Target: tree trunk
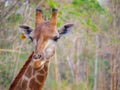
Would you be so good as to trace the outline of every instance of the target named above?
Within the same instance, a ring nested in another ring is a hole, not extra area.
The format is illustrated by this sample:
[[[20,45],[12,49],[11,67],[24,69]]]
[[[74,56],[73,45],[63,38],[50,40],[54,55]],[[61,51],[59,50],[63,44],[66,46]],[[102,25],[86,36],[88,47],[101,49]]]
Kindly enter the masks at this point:
[[[99,37],[97,33],[95,37],[96,41],[96,51],[95,54],[96,52],[95,58],[96,56],[95,60],[94,65],[94,85],[93,90],[97,90],[97,80],[98,68],[98,54],[99,42]]]
[[[117,57],[118,53],[117,55],[119,47],[120,45],[119,46],[120,34],[120,0],[110,0],[110,5],[112,6],[111,11],[113,19],[113,24],[112,22],[113,26],[113,38],[116,38],[114,39],[119,40],[114,43],[112,43],[114,50],[114,52],[112,58],[113,62],[112,63],[112,76],[111,80],[112,84],[111,86],[111,90],[118,90],[120,89],[116,87],[118,87],[117,84],[118,86],[120,82],[119,77],[116,76],[118,75],[117,68],[117,62],[119,62],[119,59]]]

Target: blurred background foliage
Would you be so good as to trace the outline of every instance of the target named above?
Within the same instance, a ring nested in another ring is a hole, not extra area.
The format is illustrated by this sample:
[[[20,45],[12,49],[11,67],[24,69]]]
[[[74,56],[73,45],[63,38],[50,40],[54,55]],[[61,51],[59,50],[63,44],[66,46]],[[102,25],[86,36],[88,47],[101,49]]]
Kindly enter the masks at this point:
[[[20,69],[24,64],[33,49],[32,43],[27,39],[22,41],[20,40],[19,25],[25,24],[30,26],[34,28],[35,20],[35,11],[38,7],[42,9],[44,17],[47,21],[50,17],[52,8],[58,8],[59,12],[58,20],[57,25],[59,27],[66,23],[74,23],[74,27],[71,33],[64,37],[57,43],[57,47],[55,56],[51,60],[49,68],[49,73],[43,90],[120,90],[120,61],[119,57],[120,51],[120,28],[119,26],[120,14],[118,13],[120,9],[119,0],[0,0],[0,90],[7,90],[12,80],[16,76]]]

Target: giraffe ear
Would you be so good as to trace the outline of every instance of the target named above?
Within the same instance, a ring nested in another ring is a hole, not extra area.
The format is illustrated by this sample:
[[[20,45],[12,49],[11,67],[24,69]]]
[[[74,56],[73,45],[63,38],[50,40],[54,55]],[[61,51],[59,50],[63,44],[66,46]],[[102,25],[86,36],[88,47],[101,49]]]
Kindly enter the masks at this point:
[[[19,30],[21,34],[20,37],[22,40],[26,38],[30,38],[32,41],[32,37],[31,33],[33,29],[28,26],[24,25],[20,25],[22,26],[18,26],[21,28]]]
[[[57,42],[59,40],[57,39],[61,39],[59,38],[66,34],[70,31],[71,31],[74,25],[75,24],[66,24],[62,26],[62,27],[58,29],[59,37],[54,37],[53,40]]]
[[[59,30],[58,28],[58,31],[61,37],[62,36],[66,34],[70,31],[71,31],[74,25],[75,24],[67,24],[63,25]]]

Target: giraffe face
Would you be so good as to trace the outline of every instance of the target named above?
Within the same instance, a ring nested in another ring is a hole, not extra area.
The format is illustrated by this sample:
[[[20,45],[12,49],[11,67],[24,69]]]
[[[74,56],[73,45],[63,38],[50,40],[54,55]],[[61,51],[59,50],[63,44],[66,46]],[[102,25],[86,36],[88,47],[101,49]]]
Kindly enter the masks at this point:
[[[34,59],[38,59],[42,56],[44,56],[44,52],[48,47],[49,46],[55,43],[53,42],[52,41],[54,37],[58,37],[59,39],[59,34],[56,28],[56,31],[55,29],[51,29],[50,27],[50,23],[48,22],[46,22],[42,24],[37,28],[35,29],[37,30],[33,30],[32,34],[31,32],[32,36],[31,34],[32,38],[34,47],[34,53],[33,57]]]
[[[34,66],[37,68],[41,66],[43,66],[41,65],[45,63],[48,62],[44,60],[47,59],[48,59],[53,56],[55,52],[55,48],[57,40],[69,31],[70,31],[72,26],[74,25],[72,24],[67,24],[58,29],[56,29],[57,13],[57,9],[53,9],[52,12],[52,16],[50,20],[48,21],[44,21],[43,17],[42,19],[42,15],[41,13],[42,11],[37,9],[36,12],[36,27],[35,29],[31,29],[29,26],[25,26],[23,25],[19,27],[23,28],[25,33],[24,33],[26,37],[30,38],[33,42],[34,48],[34,53],[33,58],[34,62]]]
[[[49,41],[53,39],[55,37],[59,37],[59,34],[57,28],[56,30],[56,25],[57,19],[56,21],[57,17],[57,9],[52,9],[52,16],[50,20],[49,21],[45,21],[42,17],[42,11],[39,9],[37,9],[36,12],[36,27],[34,31],[33,29],[33,32],[31,34],[34,46],[34,53],[33,58],[35,59],[39,59],[44,56],[44,52],[45,50],[49,45]]]
[[[50,22],[46,22],[42,24],[31,33],[33,33],[32,40],[33,38],[34,52],[33,58],[34,62],[33,64],[34,68],[40,68],[40,67],[42,68],[46,62],[48,62],[47,60],[54,55],[55,49],[55,42],[53,40],[54,37],[59,37],[59,35],[58,31],[50,27]]]

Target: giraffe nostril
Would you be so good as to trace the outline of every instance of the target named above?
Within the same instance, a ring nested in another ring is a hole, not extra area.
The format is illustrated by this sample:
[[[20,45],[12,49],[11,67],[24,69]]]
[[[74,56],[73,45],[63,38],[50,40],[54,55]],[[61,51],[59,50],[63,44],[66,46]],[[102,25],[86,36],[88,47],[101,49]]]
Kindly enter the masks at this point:
[[[38,58],[41,58],[41,55],[38,55]]]
[[[41,55],[33,55],[33,59],[40,59],[41,57]]]
[[[33,55],[33,59],[37,59],[37,55]]]

